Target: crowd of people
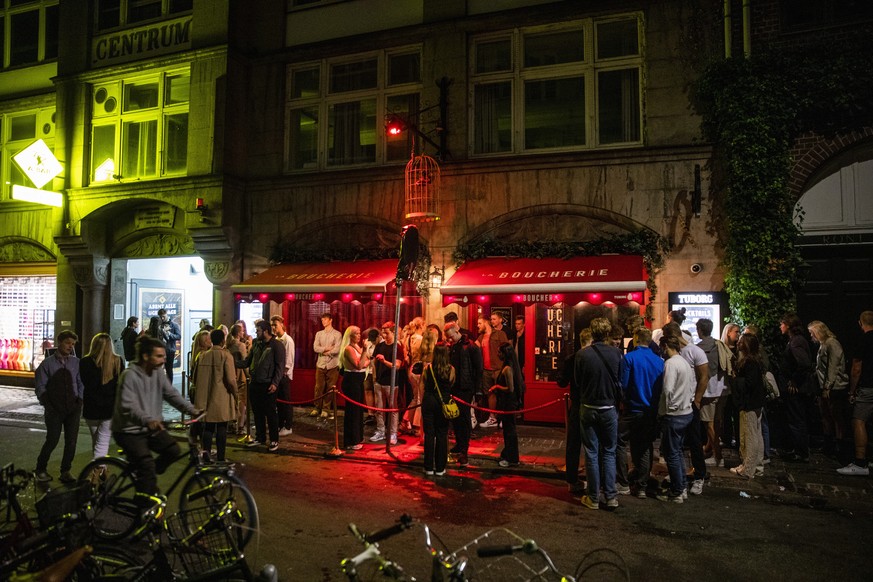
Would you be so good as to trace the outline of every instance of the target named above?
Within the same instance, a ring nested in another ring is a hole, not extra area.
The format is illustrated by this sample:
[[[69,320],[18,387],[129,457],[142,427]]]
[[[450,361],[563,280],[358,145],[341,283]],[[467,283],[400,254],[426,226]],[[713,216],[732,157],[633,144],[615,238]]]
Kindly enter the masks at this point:
[[[762,476],[771,454],[769,402],[780,401],[788,437],[781,454],[787,461],[809,462],[811,423],[820,422],[825,452],[851,456],[841,475],[868,475],[866,424],[873,415],[873,311],[860,314],[863,341],[849,368],[839,341],[822,321],[812,321],[805,329],[796,314],[786,314],[779,326],[787,341],[778,361],[770,361],[755,326],[726,325],[719,340],[712,337],[714,322],[704,319],[696,321],[697,344],[681,326],[685,313],[674,310],[663,327],[652,332],[638,316],[626,322],[631,341],[606,318],[595,318],[579,335],[579,350],[566,355],[558,373],[558,385],[570,387],[566,459],[567,486],[590,509],[618,507],[618,495],[628,494],[678,503],[702,493],[711,467],[724,466],[723,447],[738,444],[741,462],[729,470],[743,480]],[[162,312],[140,333],[134,317],[121,335],[124,359],[116,354],[109,334],[96,333],[83,360],[75,358],[76,333],[60,332],[55,351],[36,371],[36,395],[45,408],[46,439],[37,461],[37,479],[50,482],[47,463],[63,432],[65,437],[60,480],[69,483],[80,419],[83,415],[91,432],[94,458],[104,456],[113,437],[130,461],[140,466],[138,490],[156,492],[156,477],[179,453],[178,445],[163,429],[162,408],[165,401],[188,415],[205,414],[201,437],[205,462],[225,462],[228,433],[250,435],[249,408],[255,431],[247,446],[279,450],[279,438],[292,434],[291,382],[293,378],[295,346],[281,316],[255,321],[255,338],[249,336],[244,322],[213,328],[204,320],[191,345],[189,399],[172,387],[172,363],[179,333],[176,325]],[[476,334],[461,327],[455,313],[446,314],[443,324],[427,323],[419,316],[400,329],[392,320],[367,330],[351,325],[341,332],[333,327],[333,315],[325,312],[311,348],[317,357],[311,417],[333,419],[340,375],[344,400],[343,445],[348,452],[360,450],[366,442],[396,444],[400,433],[420,440],[426,475],[444,475],[450,460],[467,467],[471,434],[478,423],[485,428],[502,427],[504,445],[497,461],[502,468],[519,465],[516,413],[524,405],[524,319],[519,315],[511,328],[497,312],[478,318]],[[651,477],[656,439],[670,478],[660,483]],[[443,409],[450,398],[458,403],[459,415],[447,419]],[[690,452],[691,472],[685,470],[685,449]],[[580,457],[585,460],[584,483],[580,478]],[[455,443],[449,449],[449,427]]]

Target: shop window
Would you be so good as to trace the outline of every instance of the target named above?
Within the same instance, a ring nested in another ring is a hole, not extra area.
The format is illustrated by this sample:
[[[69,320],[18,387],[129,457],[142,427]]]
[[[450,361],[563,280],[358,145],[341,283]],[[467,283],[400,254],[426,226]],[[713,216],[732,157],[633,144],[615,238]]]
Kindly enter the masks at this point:
[[[155,20],[164,17],[171,17],[180,13],[190,12],[193,8],[193,0],[97,0],[95,15],[97,30],[103,30]]]
[[[642,108],[640,74],[642,59],[640,47],[642,15],[627,15],[607,20],[582,20],[555,26],[517,29],[511,32],[472,38],[471,91],[473,106],[471,145],[472,154],[518,153],[551,150],[572,150],[620,144],[641,144]],[[598,123],[587,123],[592,117]]]
[[[1,276],[0,281],[0,371],[15,371],[22,372],[35,371],[44,358],[47,350],[54,346],[54,319],[56,288],[56,276]]]
[[[57,58],[58,44],[58,0],[31,0],[24,2],[9,0],[4,2],[0,1],[0,68],[30,65]]]
[[[315,63],[288,66],[287,111],[288,124],[286,166],[291,171],[373,164],[408,160],[411,148],[411,132],[404,132],[398,136],[386,136],[384,129],[384,119],[387,112],[410,116],[418,113],[421,76],[420,52],[417,48],[374,53],[354,60],[326,60]]]
[[[55,120],[55,113],[54,109],[45,108],[36,110],[6,114],[0,114],[0,192],[4,200],[9,199],[12,185],[18,185],[30,187],[35,186],[21,171],[11,158],[38,138],[44,140],[49,148],[53,148]]]
[[[93,92],[91,159],[91,178],[93,182],[148,178],[170,175],[184,175],[187,170],[188,134],[188,115],[190,84],[190,74],[187,70],[169,72],[148,77],[94,85]]]
[[[358,326],[364,334],[368,328],[374,327],[378,329],[385,321],[395,321],[395,304],[390,301],[361,303],[356,301],[347,303],[338,301],[329,304],[324,302],[290,301],[282,304],[286,326],[295,343],[295,368],[314,369],[316,364],[316,356],[312,348],[315,335],[322,327],[320,318],[323,313],[330,312],[333,319],[332,326],[343,334],[349,325]],[[423,301],[421,297],[405,298],[401,305],[400,321],[397,327],[402,327],[412,319],[423,315]]]

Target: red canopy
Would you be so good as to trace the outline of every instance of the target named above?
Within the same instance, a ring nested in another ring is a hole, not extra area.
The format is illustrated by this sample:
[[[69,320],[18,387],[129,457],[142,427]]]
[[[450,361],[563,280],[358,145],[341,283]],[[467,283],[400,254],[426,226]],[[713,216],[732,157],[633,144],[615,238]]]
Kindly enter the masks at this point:
[[[475,303],[482,304],[494,302],[532,304],[536,303],[551,304],[562,302],[574,304],[583,301],[599,304],[604,302],[625,303],[632,301],[643,303],[647,277],[642,257],[624,255],[581,256],[569,259],[549,258],[517,258],[495,257],[465,262],[440,290],[443,297],[443,305]]]
[[[396,293],[395,279],[397,272],[397,258],[372,261],[282,264],[272,267],[245,281],[232,287],[238,301],[262,301],[271,300],[280,302],[288,300],[323,301],[330,302],[334,300],[381,301],[385,293]],[[414,294],[414,286],[404,283],[404,293]]]

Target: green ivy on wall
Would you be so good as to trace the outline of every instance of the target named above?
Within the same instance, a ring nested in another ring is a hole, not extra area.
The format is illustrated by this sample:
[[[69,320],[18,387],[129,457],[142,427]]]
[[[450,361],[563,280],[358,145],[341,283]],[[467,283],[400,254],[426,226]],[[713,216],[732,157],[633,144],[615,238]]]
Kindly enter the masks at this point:
[[[652,303],[657,291],[654,281],[654,276],[664,265],[664,257],[670,252],[670,242],[652,231],[642,230],[637,232],[584,241],[504,241],[487,238],[480,239],[459,245],[454,252],[452,257],[457,267],[465,261],[494,256],[541,258],[551,257],[565,259],[577,256],[594,256],[608,254],[642,255],[649,277],[647,283],[650,301],[647,307],[647,317],[651,319]]]
[[[788,188],[792,144],[800,134],[811,132],[826,136],[873,124],[873,45],[866,34],[853,38],[822,42],[815,46],[805,44],[802,48],[756,52],[749,58],[732,58],[711,64],[697,82],[695,90],[696,107],[703,117],[703,131],[716,147],[716,162],[724,174],[724,184],[715,185],[715,190],[725,192],[719,208],[726,218],[725,283],[734,320],[742,324],[755,323],[763,329],[775,330],[783,313],[796,310],[796,295],[802,284],[802,258],[795,244],[799,233],[794,220],[795,195]]]
[[[272,264],[295,263],[315,263],[319,262],[399,259],[399,246],[395,248],[336,248],[314,249],[302,248],[280,242],[273,246],[269,259]],[[417,289],[422,296],[427,298],[429,294],[429,273],[432,259],[427,245],[420,244],[418,259],[413,275]]]

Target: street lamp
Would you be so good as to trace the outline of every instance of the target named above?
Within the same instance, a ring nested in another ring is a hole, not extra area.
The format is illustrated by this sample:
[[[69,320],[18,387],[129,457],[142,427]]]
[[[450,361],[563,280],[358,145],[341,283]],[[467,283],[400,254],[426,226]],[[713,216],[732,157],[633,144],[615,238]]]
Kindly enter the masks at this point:
[[[429,288],[434,289],[438,289],[442,286],[444,279],[445,271],[445,267],[439,268],[441,267],[434,266],[429,276]]]

